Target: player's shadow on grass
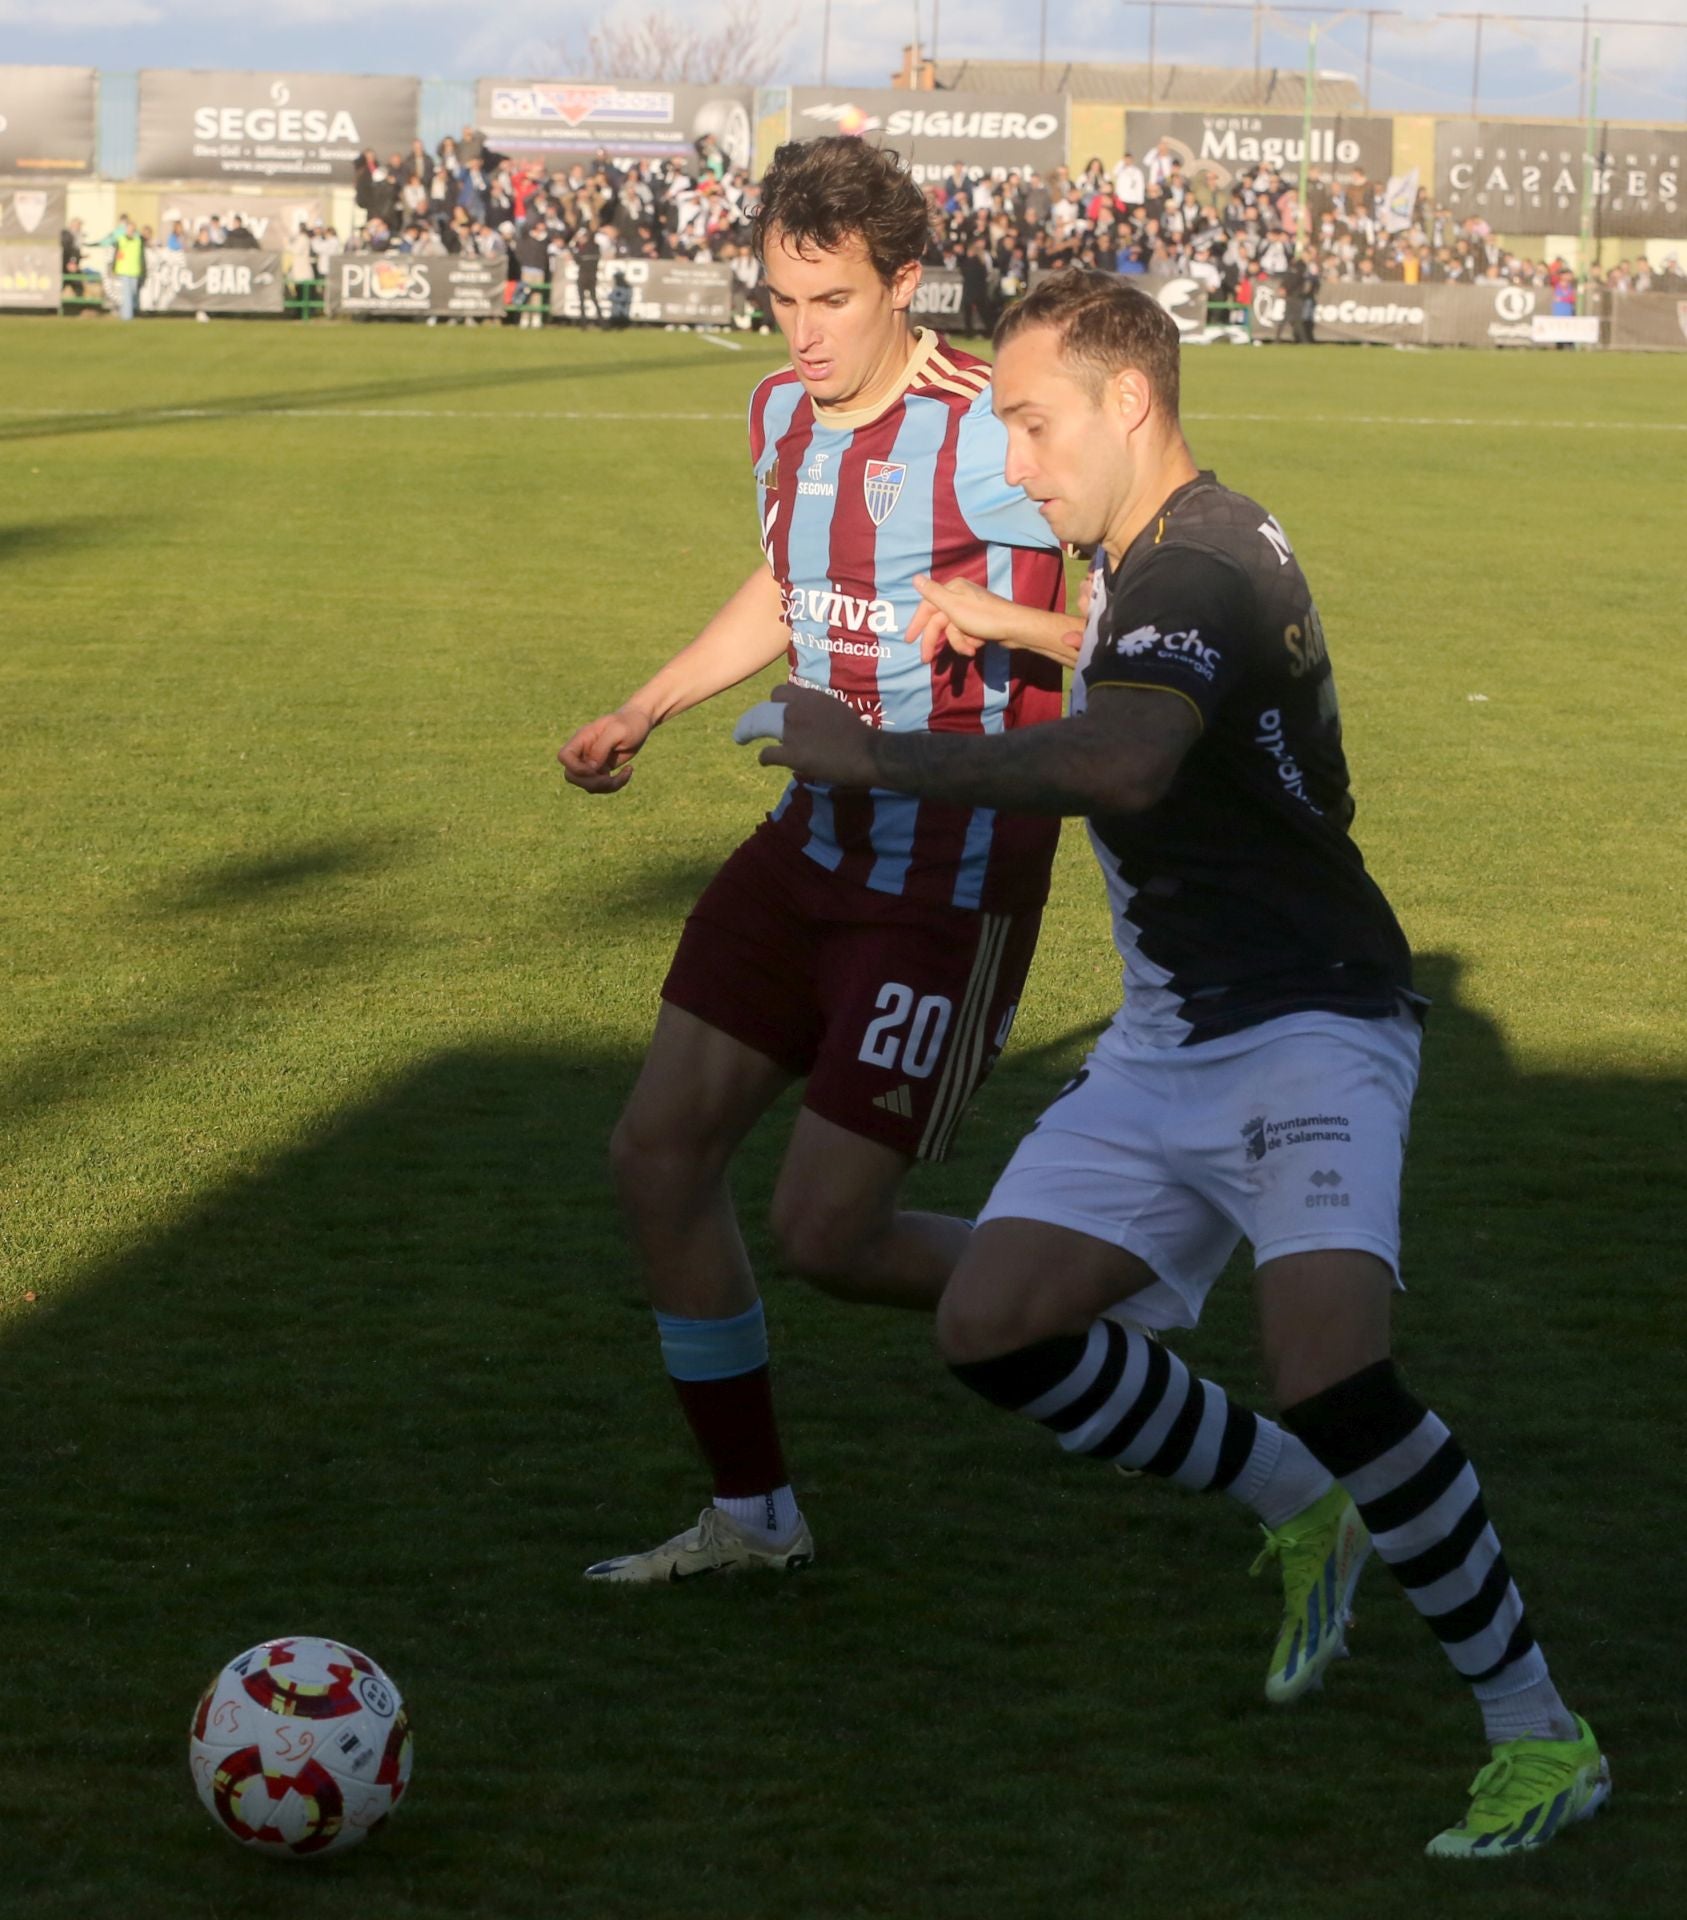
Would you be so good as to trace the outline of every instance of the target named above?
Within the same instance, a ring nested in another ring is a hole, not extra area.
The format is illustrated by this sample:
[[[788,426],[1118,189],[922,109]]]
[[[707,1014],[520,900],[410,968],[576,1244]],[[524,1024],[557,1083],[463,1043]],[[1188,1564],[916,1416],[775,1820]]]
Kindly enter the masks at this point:
[[[652,860],[641,864],[637,871],[615,872],[612,901],[604,911],[615,923],[646,923],[661,930],[673,942],[677,942],[682,922],[720,867],[720,857],[700,855],[663,861]],[[547,909],[546,920],[560,928],[578,926],[581,915],[581,894],[578,882],[572,879],[558,888]]]
[[[1426,1725],[1441,1757],[1471,1730],[1427,1634],[1379,1581],[1341,1704],[1285,1727],[1256,1702],[1271,1602],[1236,1578],[1250,1545],[1233,1509],[1061,1460],[1041,1435],[962,1396],[935,1361],[924,1322],[823,1302],[778,1279],[759,1228],[781,1138],[773,1126],[750,1140],[739,1191],[770,1301],[786,1436],[825,1545],[817,1572],[799,1582],[708,1583],[681,1599],[600,1593],[578,1579],[586,1560],[659,1537],[701,1494],[615,1217],[603,1142],[637,1063],[629,1055],[523,1047],[439,1054],[250,1176],[198,1195],[176,1224],[14,1320],[0,1348],[7,1610],[25,1661],[0,1663],[0,1730],[39,1787],[11,1823],[45,1888],[57,1847],[89,1845],[75,1782],[92,1765],[121,1767],[127,1790],[105,1804],[99,1840],[140,1895],[196,1872],[212,1906],[250,1884],[250,1865],[208,1844],[180,1775],[182,1727],[197,1684],[237,1647],[273,1631],[327,1631],[366,1642],[411,1692],[431,1799],[402,1839],[408,1871],[472,1890],[498,1850],[540,1848],[625,1910],[663,1911],[661,1862],[696,1843],[768,1867],[767,1835],[849,1822],[850,1911],[886,1908],[909,1816],[938,1783],[957,1861],[1036,1793],[1048,1828],[1026,1828],[1024,1869],[1045,1889],[1076,1869],[1055,1831],[1069,1808],[1096,1808],[1098,1754],[1154,1752],[1147,1776],[1125,1776],[1198,1896],[1234,1864],[1200,1867],[1220,1754],[1227,1831],[1271,1834],[1303,1866],[1335,1833],[1283,1833],[1281,1764],[1339,1781],[1363,1740],[1368,1810],[1432,1827],[1461,1783],[1425,1769]],[[1679,1778],[1671,1635],[1679,1506],[1677,1212],[1682,1083],[1518,1072],[1491,1025],[1456,1000],[1456,963],[1431,955],[1423,974],[1437,1000],[1408,1188],[1407,1370],[1468,1439],[1541,1628],[1589,1718],[1617,1717],[1636,1777]],[[1231,1286],[1186,1356],[1244,1390],[1253,1365],[1244,1287]],[[992,1149],[929,1175],[975,1205],[992,1171]],[[1093,1846],[1133,1845],[1106,1814]],[[110,1717],[111,1675],[122,1675],[122,1729]]]
[[[217,911],[297,896],[315,883],[340,880],[381,871],[394,864],[414,835],[395,831],[379,837],[341,838],[299,844],[265,854],[232,853],[219,860],[205,864],[188,877],[160,889],[154,897],[158,909],[165,912]]]
[[[695,371],[700,363],[696,355],[674,355],[482,370],[466,369],[324,387],[295,387],[202,400],[162,401],[90,415],[0,420],[0,443],[195,425],[227,416],[258,416],[307,409],[391,405],[435,395],[460,395],[506,388],[572,384],[624,376]],[[511,411],[511,423],[520,424],[520,411]]]
[[[143,517],[137,514],[115,514],[98,517],[77,516],[19,521],[0,525],[0,565],[75,552],[82,549],[107,546],[120,528],[133,527]]]

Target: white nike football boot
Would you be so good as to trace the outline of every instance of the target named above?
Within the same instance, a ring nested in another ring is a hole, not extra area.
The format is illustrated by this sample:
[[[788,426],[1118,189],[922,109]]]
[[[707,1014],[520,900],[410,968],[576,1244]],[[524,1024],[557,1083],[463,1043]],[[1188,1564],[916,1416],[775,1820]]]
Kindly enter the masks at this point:
[[[608,1583],[670,1584],[705,1575],[742,1571],[794,1572],[812,1563],[816,1551],[808,1523],[800,1520],[793,1538],[778,1546],[768,1544],[765,1538],[745,1531],[722,1511],[712,1506],[703,1509],[695,1526],[647,1551],[597,1562],[584,1570],[586,1579]]]

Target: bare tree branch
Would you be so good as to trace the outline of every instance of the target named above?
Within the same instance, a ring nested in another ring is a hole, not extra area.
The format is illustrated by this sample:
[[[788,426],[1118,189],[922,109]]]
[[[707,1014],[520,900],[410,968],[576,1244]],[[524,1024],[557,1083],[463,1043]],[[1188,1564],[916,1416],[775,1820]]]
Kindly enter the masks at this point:
[[[576,78],[740,85],[767,83],[778,67],[798,22],[795,10],[783,19],[764,20],[762,0],[726,0],[714,26],[698,25],[665,10],[653,10],[634,20],[619,19],[615,10],[607,10],[578,42],[572,36],[556,43],[555,54],[561,71]]]

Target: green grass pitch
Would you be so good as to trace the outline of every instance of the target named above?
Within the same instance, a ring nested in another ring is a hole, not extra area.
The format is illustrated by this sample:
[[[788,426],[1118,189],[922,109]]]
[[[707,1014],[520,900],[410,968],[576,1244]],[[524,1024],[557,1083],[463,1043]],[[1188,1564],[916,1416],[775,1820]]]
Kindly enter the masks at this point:
[[[1471,1706],[1382,1569],[1366,1575],[1353,1658],[1307,1708],[1275,1716],[1259,1693],[1276,1614],[1240,1510],[1077,1464],[951,1386],[919,1321],[826,1303],[778,1274],[760,1225],[789,1112],[773,1114],[745,1152],[738,1189],[769,1297],[779,1404],[821,1558],[801,1579],[639,1595],[587,1588],[580,1567],[680,1527],[704,1499],[606,1189],[604,1150],[687,901],[779,788],[729,737],[737,696],[674,723],[614,802],[566,791],[553,749],[685,640],[757,559],[742,407],[776,348],[688,335],[0,322],[3,1070],[0,1238],[0,1907],[9,1920],[360,1915],[609,1920],[1076,1920],[1675,1913],[1686,1868],[1683,1593],[1683,739],[1687,364],[1673,359],[1214,350],[1187,355],[1185,404],[1196,455],[1280,516],[1319,596],[1342,694],[1364,851],[1402,915],[1436,999],[1408,1174],[1402,1363],[1470,1448],[1557,1677],[1612,1752],[1613,1809],[1541,1856],[1469,1872],[1419,1858],[1483,1759]],[[185,1734],[198,1687],[242,1645],[287,1630],[364,1644],[406,1689],[418,1733],[412,1801],[373,1843],[314,1871],[270,1868],[214,1833],[188,1785]],[[1117,969],[1088,852],[1069,829],[1025,1015],[950,1164],[915,1176],[919,1204],[967,1211],[1115,1003]],[[1234,1274],[1183,1354],[1245,1395],[1260,1392],[1245,1273]]]

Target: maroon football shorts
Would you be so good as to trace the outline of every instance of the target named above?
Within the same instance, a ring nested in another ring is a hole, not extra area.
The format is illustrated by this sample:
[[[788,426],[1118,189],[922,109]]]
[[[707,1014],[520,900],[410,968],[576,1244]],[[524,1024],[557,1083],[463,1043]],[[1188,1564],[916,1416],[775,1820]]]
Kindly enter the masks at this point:
[[[840,881],[766,824],[732,854],[694,905],[662,990],[662,998],[806,1079],[804,1106],[849,1131],[884,1143],[913,1158],[945,1158],[962,1114],[998,1058],[1013,1022],[1037,939],[1041,908],[1012,915],[990,914],[894,896]]]

